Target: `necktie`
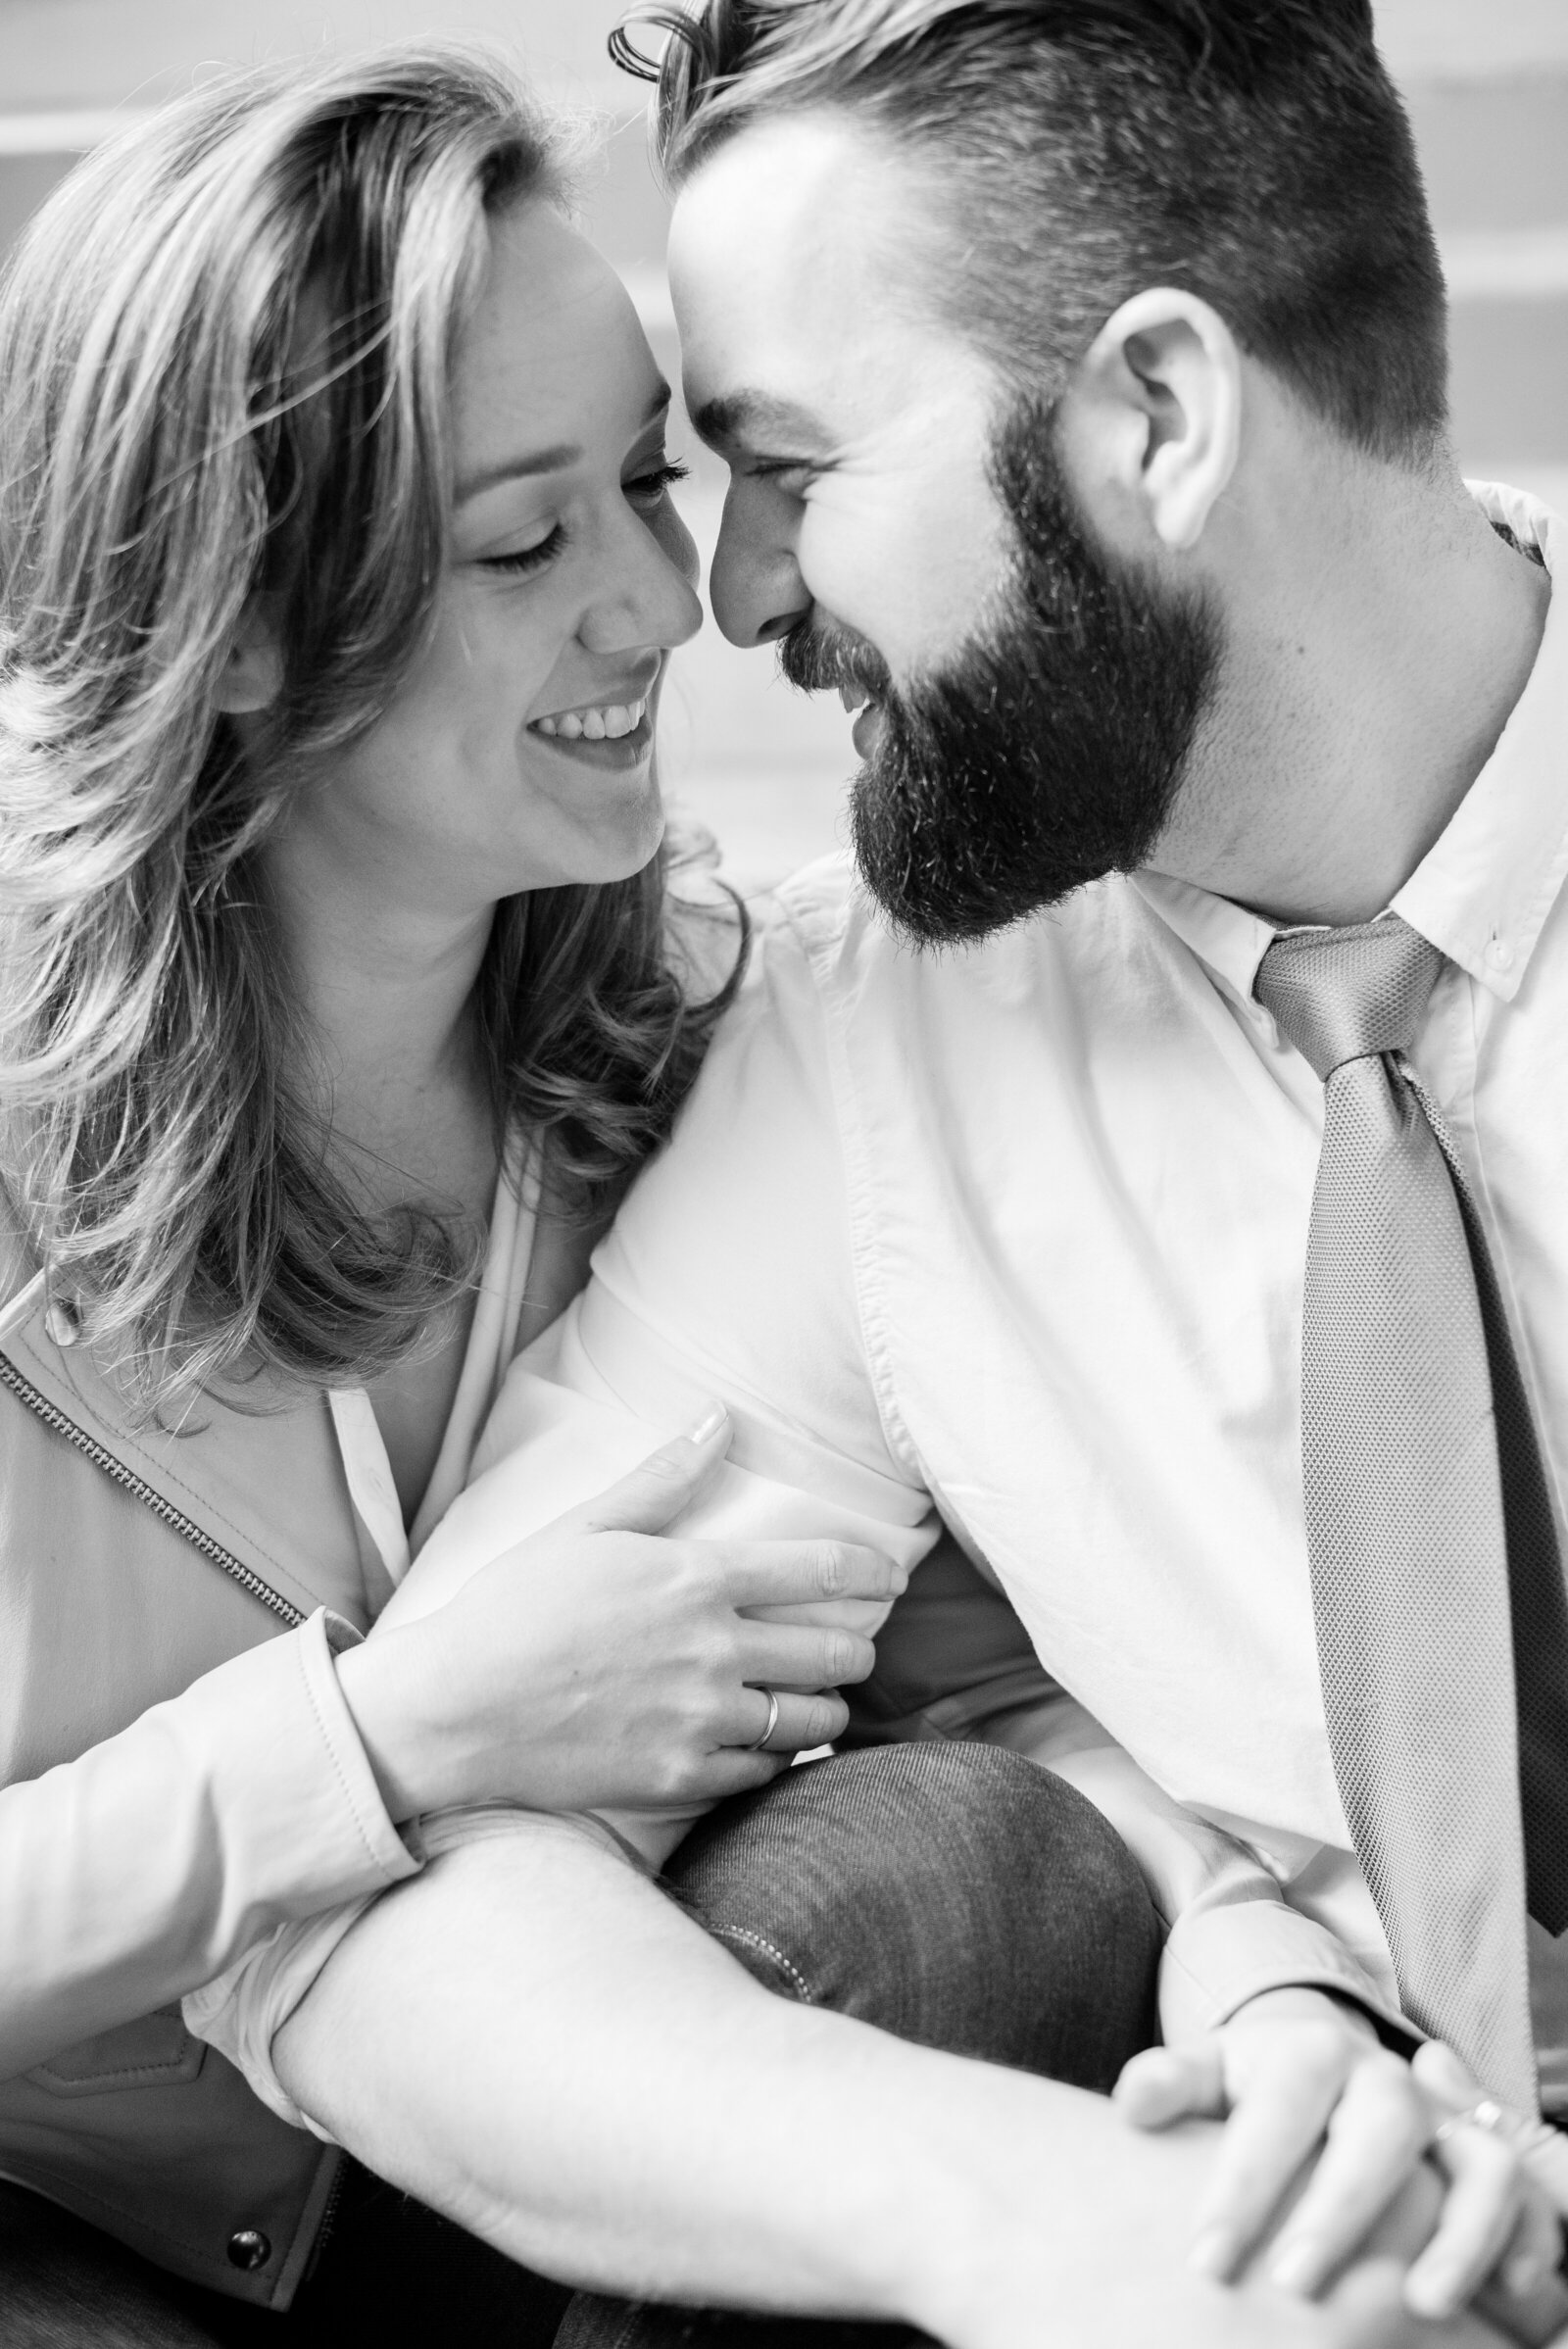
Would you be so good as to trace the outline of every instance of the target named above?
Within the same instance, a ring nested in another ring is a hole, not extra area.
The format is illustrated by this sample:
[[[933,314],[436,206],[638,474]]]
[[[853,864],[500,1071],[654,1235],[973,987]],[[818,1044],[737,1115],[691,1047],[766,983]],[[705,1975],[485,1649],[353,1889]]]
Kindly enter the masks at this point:
[[[1450,2041],[1488,2083],[1518,2093],[1520,2055],[1507,2019],[1520,2013],[1523,1932],[1518,1899],[1553,1934],[1568,1925],[1568,1610],[1544,1469],[1485,1237],[1444,1121],[1406,1058],[1442,963],[1442,954],[1396,916],[1351,929],[1285,935],[1265,954],[1254,992],[1326,1084],[1325,1130],[1309,1227],[1302,1345],[1302,1463],[1317,1645],[1335,1770],[1355,1845],[1389,1940],[1405,2009],[1422,2028]],[[1507,1864],[1523,1827],[1524,1878]]]

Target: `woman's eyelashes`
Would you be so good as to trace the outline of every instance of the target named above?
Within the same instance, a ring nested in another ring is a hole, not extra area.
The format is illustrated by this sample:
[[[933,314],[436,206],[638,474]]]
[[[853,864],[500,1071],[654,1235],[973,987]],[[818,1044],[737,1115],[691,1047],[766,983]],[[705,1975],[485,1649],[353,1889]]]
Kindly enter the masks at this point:
[[[480,559],[481,567],[524,575],[543,568],[563,551],[568,541],[564,525],[557,523],[544,539],[531,546]]]
[[[570,544],[566,525],[558,521],[547,535],[532,545],[479,559],[483,567],[524,576],[544,568]],[[689,467],[677,460],[664,460],[622,482],[622,494],[639,512],[652,513],[659,507],[671,485],[688,477]]]
[[[624,493],[633,504],[656,507],[673,484],[689,477],[690,466],[678,460],[662,459],[657,465],[627,480],[623,485]]]

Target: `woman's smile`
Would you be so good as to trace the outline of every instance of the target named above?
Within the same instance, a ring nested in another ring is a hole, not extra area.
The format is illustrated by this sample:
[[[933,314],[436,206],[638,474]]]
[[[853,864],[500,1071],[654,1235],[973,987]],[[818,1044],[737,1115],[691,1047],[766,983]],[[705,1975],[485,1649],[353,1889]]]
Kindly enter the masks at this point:
[[[654,693],[647,685],[638,695],[616,699],[605,698],[542,715],[529,723],[528,732],[548,742],[553,750],[581,763],[612,771],[632,771],[647,762],[652,753]]]

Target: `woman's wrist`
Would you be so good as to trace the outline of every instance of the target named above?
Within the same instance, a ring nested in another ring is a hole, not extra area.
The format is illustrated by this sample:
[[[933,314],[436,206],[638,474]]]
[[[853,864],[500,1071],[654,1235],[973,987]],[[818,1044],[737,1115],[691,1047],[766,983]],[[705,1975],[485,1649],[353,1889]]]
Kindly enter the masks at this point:
[[[341,1653],[336,1660],[340,1688],[390,1818],[399,1826],[421,1813],[463,1798],[461,1791],[442,1785],[450,1765],[447,1740],[426,1700],[428,1678],[427,1661],[415,1652],[420,1642],[407,1632],[392,1632]]]

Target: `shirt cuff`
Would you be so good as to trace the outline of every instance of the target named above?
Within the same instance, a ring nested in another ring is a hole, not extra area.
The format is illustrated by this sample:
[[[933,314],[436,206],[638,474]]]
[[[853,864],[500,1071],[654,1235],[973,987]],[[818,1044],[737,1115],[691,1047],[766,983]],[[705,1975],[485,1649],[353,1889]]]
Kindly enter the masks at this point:
[[[278,1919],[304,1917],[334,1903],[384,1888],[416,1872],[418,1865],[387,1812],[334,1667],[334,1654],[359,1641],[353,1626],[321,1609],[286,1638],[263,1642],[194,1685],[169,1713],[204,1769],[227,1849],[223,1897],[227,1912],[213,1938],[226,1960]]]
[[[1228,2022],[1244,2004],[1267,1991],[1287,1987],[1315,1987],[1352,2001],[1400,2046],[1413,2047],[1423,2035],[1392,2005],[1372,1977],[1329,1930],[1276,1898],[1197,1910],[1177,1917],[1165,1945],[1160,1969],[1159,2007],[1163,2037],[1168,2045],[1186,2045]]]
[[[364,1635],[343,1618],[324,1606],[302,1627],[302,1660],[310,1701],[368,1860],[388,1885],[416,1872],[423,1859],[412,1826],[400,1828],[392,1822],[335,1670],[335,1657],[363,1643]],[[320,1625],[319,1636],[307,1638]]]
[[[335,1671],[335,1656],[360,1642],[361,1635],[342,1618],[321,1608],[289,1640],[296,1659],[296,1705],[281,1741],[296,1779],[295,1853],[309,1856],[284,1894],[272,1903],[285,1919],[233,1964],[181,2002],[186,2026],[235,2064],[262,2101],[291,2125],[327,2136],[289,2097],[270,2067],[270,2043],[344,1936],[379,1892],[418,1872],[425,1853],[415,1823],[400,1834],[386,1810]],[[290,1806],[271,1786],[270,1819],[287,1821]]]

